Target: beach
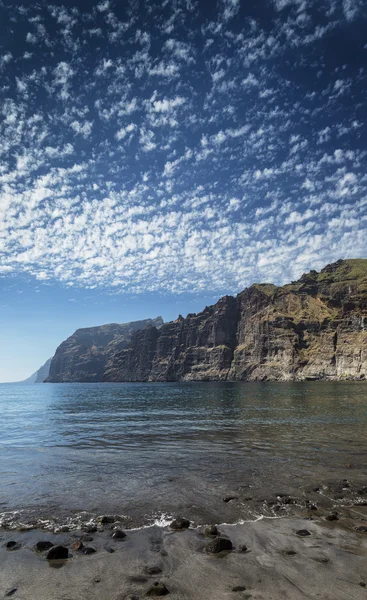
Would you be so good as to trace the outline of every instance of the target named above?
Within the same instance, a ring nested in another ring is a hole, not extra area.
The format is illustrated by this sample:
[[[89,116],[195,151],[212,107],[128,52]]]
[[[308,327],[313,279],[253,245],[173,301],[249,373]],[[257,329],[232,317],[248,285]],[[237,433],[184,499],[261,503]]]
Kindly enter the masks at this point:
[[[361,600],[367,598],[367,507],[359,507],[339,512],[339,520],[327,521],[325,516],[272,518],[263,518],[250,522],[218,526],[219,537],[231,540],[232,550],[214,554],[208,553],[205,548],[214,539],[204,535],[205,528],[192,526],[182,531],[173,531],[167,523],[126,531],[126,537],[117,540],[112,538],[114,528],[122,526],[119,522],[98,525],[96,532],[89,526],[90,534],[80,530],[56,533],[34,529],[28,531],[2,530],[0,556],[0,597],[13,597],[20,600],[94,600],[133,600],[156,594],[154,588],[173,599],[213,600],[217,599],[294,600],[312,598],[320,600]],[[40,540],[67,547],[70,555],[66,560],[47,560],[47,551],[37,552],[36,545]],[[94,548],[95,553],[86,555],[71,547],[82,538],[84,547]],[[5,547],[12,540],[20,546],[13,550]]]

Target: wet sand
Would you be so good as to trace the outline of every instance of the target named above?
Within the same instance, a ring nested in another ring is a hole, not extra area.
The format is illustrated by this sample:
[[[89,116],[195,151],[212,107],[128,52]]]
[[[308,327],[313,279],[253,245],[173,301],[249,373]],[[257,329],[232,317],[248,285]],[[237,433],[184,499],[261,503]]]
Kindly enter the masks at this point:
[[[123,600],[144,598],[155,581],[163,582],[169,591],[168,598],[194,600],[238,599],[269,600],[305,600],[365,600],[367,596],[367,550],[367,532],[357,531],[358,527],[367,527],[367,506],[339,512],[339,520],[330,522],[322,514],[311,517],[306,513],[301,517],[264,518],[254,522],[218,526],[220,535],[232,540],[233,550],[224,554],[210,555],[204,549],[210,538],[205,537],[202,526],[182,531],[172,531],[167,524],[126,531],[126,536],[121,542],[111,539],[112,530],[118,523],[99,526],[97,531],[89,534],[93,539],[83,544],[95,548],[96,554],[84,555],[73,549],[72,544],[86,532],[76,530],[57,534],[37,529],[28,531],[0,530],[0,597],[11,597],[18,600]],[[45,552],[37,553],[34,546],[40,539],[67,546],[71,557],[64,561],[47,561]],[[20,549],[8,550],[5,545],[12,540],[20,544]],[[296,531],[307,529],[311,534],[301,538]],[[154,567],[161,569],[161,573],[149,574],[148,569]],[[247,546],[247,551],[240,550],[243,545]]]

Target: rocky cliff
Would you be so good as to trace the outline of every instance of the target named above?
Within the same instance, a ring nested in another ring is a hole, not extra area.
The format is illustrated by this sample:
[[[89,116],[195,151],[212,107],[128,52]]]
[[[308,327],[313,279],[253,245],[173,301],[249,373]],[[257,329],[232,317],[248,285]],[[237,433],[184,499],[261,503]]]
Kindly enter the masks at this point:
[[[49,383],[68,382],[98,382],[103,380],[106,367],[111,358],[127,347],[134,332],[147,326],[152,328],[157,332],[164,322],[160,316],[155,319],[149,319],[122,324],[111,324],[89,328],[79,329],[58,347],[50,365],[49,374],[45,381]]]
[[[365,379],[367,375],[367,259],[349,259],[328,265],[319,273],[315,271],[303,275],[299,281],[280,287],[270,284],[255,284],[235,297],[227,296],[198,314],[190,314],[158,328],[151,324],[133,333],[128,344],[109,353],[104,372],[98,370],[98,376],[105,381],[179,381],[202,380],[254,380]]]

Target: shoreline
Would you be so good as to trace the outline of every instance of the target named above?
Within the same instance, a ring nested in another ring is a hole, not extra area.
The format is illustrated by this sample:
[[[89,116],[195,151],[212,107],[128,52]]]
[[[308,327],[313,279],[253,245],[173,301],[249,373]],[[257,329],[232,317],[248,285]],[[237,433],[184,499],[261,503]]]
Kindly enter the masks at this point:
[[[367,595],[367,507],[361,507],[357,512],[346,509],[338,513],[338,520],[328,521],[320,516],[307,516],[264,517],[251,522],[218,525],[219,538],[232,540],[232,550],[213,555],[208,553],[205,548],[214,537],[205,535],[205,527],[200,526],[179,531],[172,530],[166,522],[137,529],[125,530],[126,538],[112,539],[113,532],[121,527],[121,522],[104,523],[99,526],[58,533],[37,529],[22,531],[0,529],[0,597],[11,596],[20,600],[69,600],[73,598],[107,600],[139,600],[147,595],[155,582],[163,583],[169,592],[169,598],[207,600],[215,598],[265,600],[320,598],[342,600],[348,597],[357,600],[365,599]],[[60,561],[46,560],[47,552],[37,552],[35,547],[38,541],[45,541],[68,548],[70,558]],[[74,548],[81,538],[85,547],[92,547],[96,552],[87,556]],[[6,548],[9,541],[15,542],[15,549]],[[296,533],[307,529],[309,535],[302,536]]]

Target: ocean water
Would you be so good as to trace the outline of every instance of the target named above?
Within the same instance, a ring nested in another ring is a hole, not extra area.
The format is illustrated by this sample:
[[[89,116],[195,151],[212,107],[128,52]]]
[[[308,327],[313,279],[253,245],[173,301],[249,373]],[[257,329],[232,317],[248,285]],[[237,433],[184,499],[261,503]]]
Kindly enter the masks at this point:
[[[271,498],[290,494],[296,505],[320,494],[324,503],[333,491],[333,502],[352,502],[349,490],[367,483],[366,461],[367,439],[367,382],[305,382],[301,383],[178,383],[156,384],[76,384],[0,385],[0,522],[6,525],[50,520],[54,523],[88,520],[102,514],[119,514],[132,527],[179,515],[186,516],[198,523],[231,522],[259,516],[263,512],[272,510]],[[222,499],[234,495],[228,503]],[[293,501],[280,509],[287,510]]]

